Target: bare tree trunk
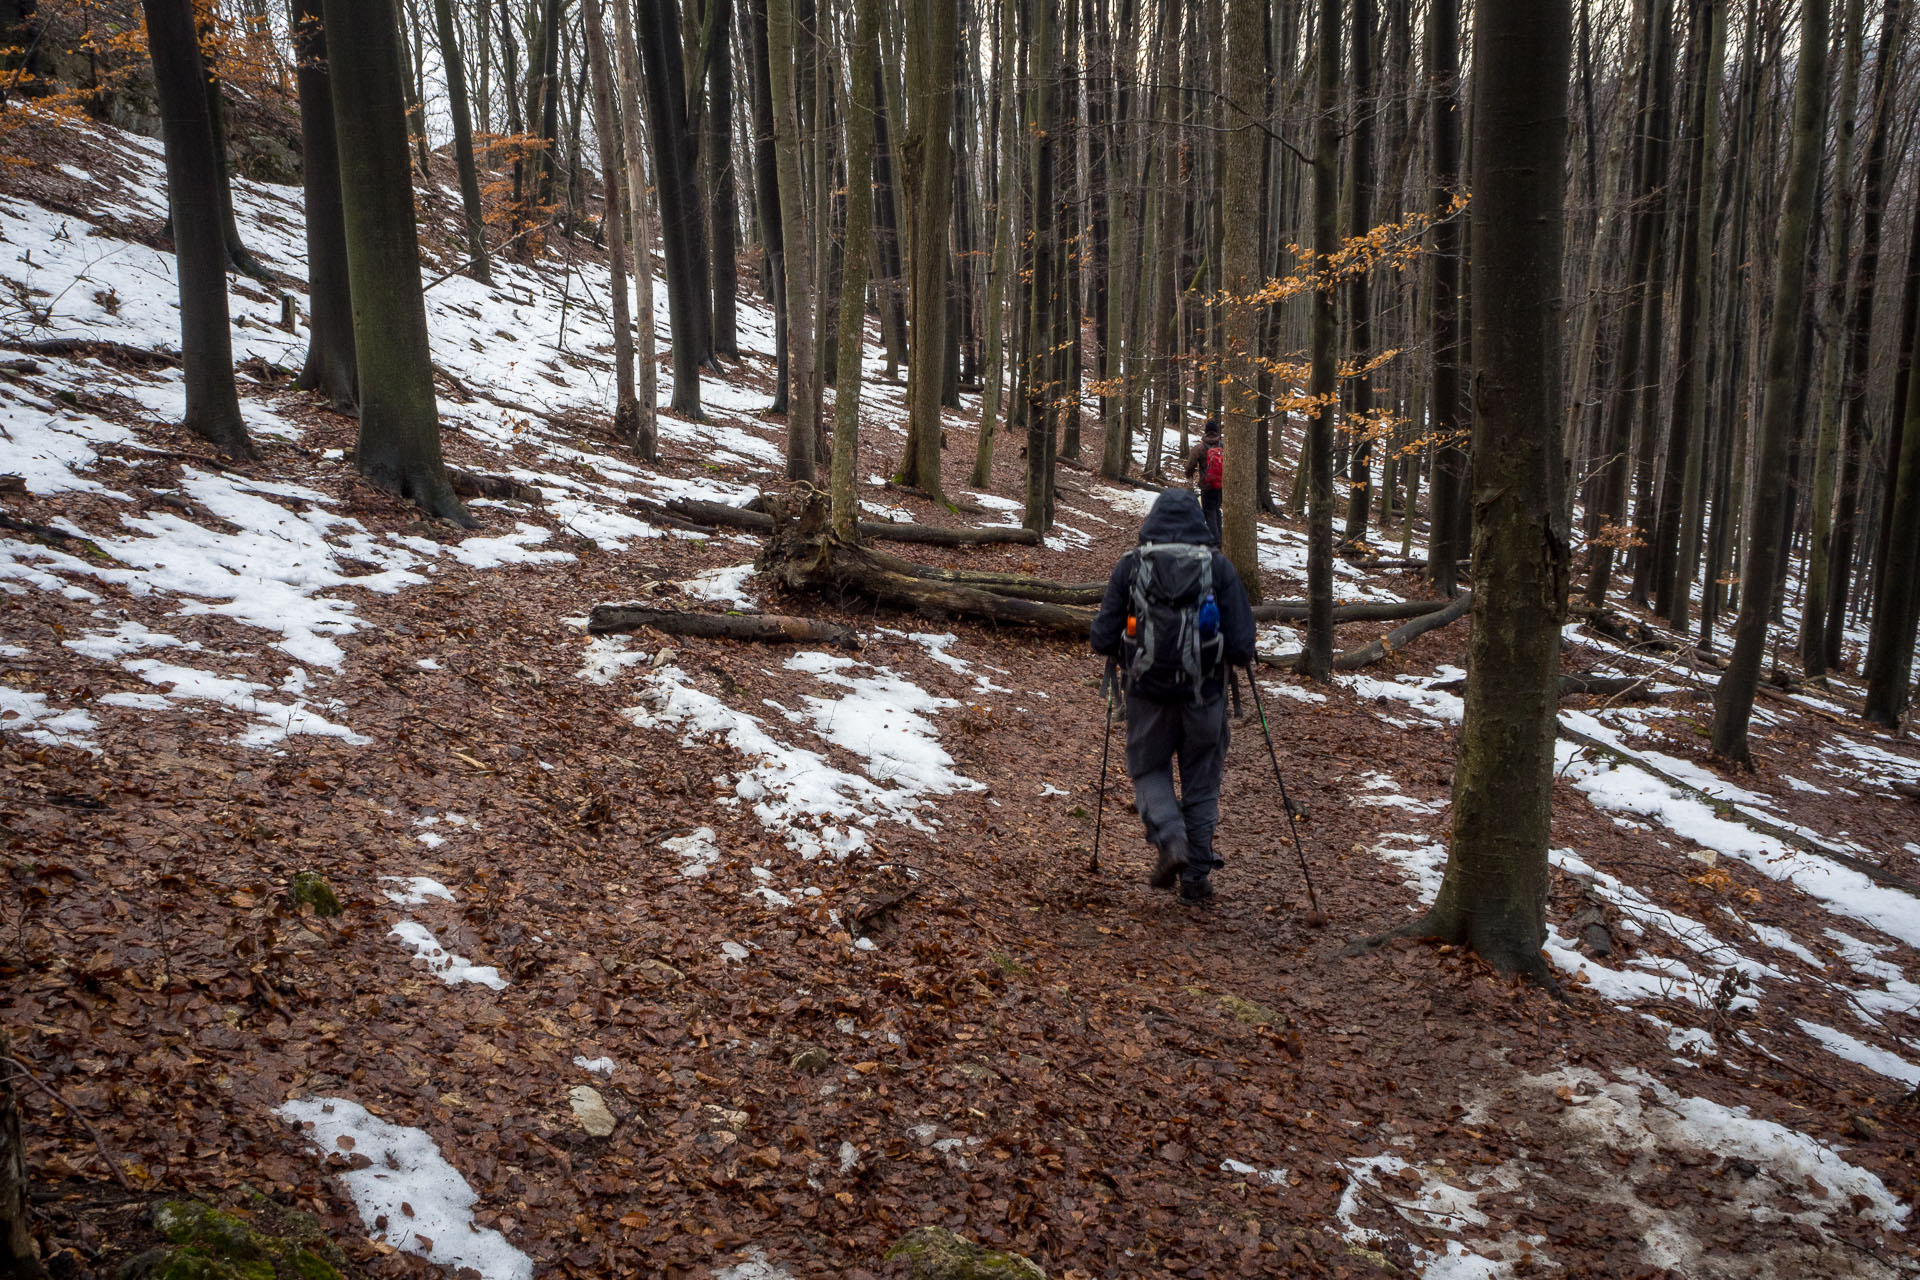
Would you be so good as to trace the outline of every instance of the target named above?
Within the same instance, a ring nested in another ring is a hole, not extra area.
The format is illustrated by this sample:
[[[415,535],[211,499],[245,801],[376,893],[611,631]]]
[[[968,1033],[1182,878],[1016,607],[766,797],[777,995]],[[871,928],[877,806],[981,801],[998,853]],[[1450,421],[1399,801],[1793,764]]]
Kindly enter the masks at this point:
[[[1353,122],[1349,142],[1349,179],[1351,186],[1349,237],[1363,237],[1371,230],[1373,170],[1373,55],[1374,0],[1354,0],[1354,40],[1350,61]],[[1372,497],[1373,389],[1370,375],[1361,371],[1351,378],[1349,431],[1351,450],[1344,542],[1363,542],[1368,528]],[[1362,366],[1371,357],[1371,273],[1362,271],[1348,283],[1349,359]]]
[[[490,285],[490,267],[484,235],[484,222],[472,138],[472,131],[463,58],[457,41],[451,0],[434,0],[438,36],[447,83],[447,92],[452,122],[456,164],[461,192],[470,261],[475,280]]]
[[[354,317],[361,413],[355,458],[357,469],[375,485],[416,501],[427,513],[471,526],[473,522],[452,490],[442,458],[420,267],[403,98],[404,79],[393,0],[325,0],[323,10],[341,168],[343,208]]]
[[[1889,728],[1897,727],[1908,707],[1920,590],[1915,581],[1920,574],[1920,208],[1914,210],[1903,324],[1907,348],[1901,360],[1905,367],[1903,412],[1888,435],[1887,515],[1883,528],[1875,605],[1866,663],[1866,719]],[[1896,392],[1903,379],[1895,378]]]
[[[834,442],[830,481],[834,535],[849,541],[856,537],[858,517],[856,471],[865,303],[873,229],[874,72],[877,61],[879,0],[855,0],[855,28],[849,58],[850,87],[848,109],[845,115],[847,182],[847,224],[838,339]]]
[[[1001,411],[1003,385],[1006,381],[1004,327],[1006,284],[1012,263],[1013,212],[1017,203],[1015,66],[1014,40],[1018,0],[1003,0],[997,53],[1000,73],[999,145],[994,217],[995,229],[984,316],[986,348],[982,393],[982,407],[971,486],[982,489],[990,485],[994,439]]]
[[[613,79],[600,0],[583,0],[584,32],[589,69],[592,80],[596,133],[601,162],[603,190],[603,222],[608,246],[616,394],[614,428],[618,437],[632,442],[637,436],[638,409],[633,371],[634,356],[628,294],[626,232],[621,206],[620,126],[615,106]]]
[[[163,130],[168,192],[181,310],[181,345],[186,397],[184,426],[235,457],[253,457],[255,452],[241,417],[234,378],[226,277],[227,249],[221,229],[219,180],[213,132],[207,110],[206,76],[190,0],[142,0]]]
[[[320,17],[320,0],[294,0],[291,23],[296,55],[296,79],[301,115],[309,305],[309,345],[303,368],[294,386],[323,394],[337,412],[351,412],[357,403],[357,375],[338,159],[324,29]]]
[[[1824,137],[1828,27],[1827,0],[1812,0],[1803,9],[1789,164],[1779,218],[1774,282],[1755,468],[1756,482],[1742,572],[1740,610],[1727,669],[1715,690],[1711,742],[1714,754],[1743,764],[1751,761],[1746,732],[1764,655],[1766,630],[1779,580],[1780,532],[1785,519],[1786,456],[1796,389],[1802,375],[1800,334],[1810,227],[1813,218]]]
[[[1054,260],[1058,216],[1054,188],[1055,125],[1057,118],[1057,27],[1054,0],[1031,0],[1024,11],[1033,25],[1027,41],[1031,167],[1030,206],[1031,265],[1028,284],[1028,349],[1024,367],[1027,450],[1024,526],[1042,534],[1051,526],[1053,428],[1051,362],[1044,353],[1053,329],[1052,312],[1057,305]]]
[[[764,289],[773,314],[776,369],[774,400],[768,412],[778,415],[787,413],[790,399],[790,356],[786,326],[784,236],[780,210],[778,166],[775,156],[773,105],[769,68],[767,0],[748,0],[747,24],[749,33],[748,59],[753,128],[754,197],[764,256]]]
[[[1428,411],[1432,426],[1434,463],[1430,494],[1429,575],[1437,589],[1450,596],[1456,591],[1458,559],[1464,550],[1455,535],[1460,523],[1456,511],[1465,502],[1466,456],[1458,441],[1460,393],[1460,229],[1457,217],[1443,218],[1432,230],[1433,283],[1429,305],[1432,358],[1432,390]],[[1438,210],[1458,195],[1460,127],[1458,47],[1459,0],[1434,0],[1428,12],[1428,58],[1431,82],[1432,203]]]
[[[774,109],[774,145],[783,233],[790,385],[786,474],[789,479],[809,480],[814,476],[815,416],[819,400],[815,393],[812,252],[806,220],[806,190],[801,175],[798,90],[795,63],[799,30],[791,0],[768,0],[769,77]]]
[[[638,367],[632,444],[643,461],[658,462],[658,397],[652,253],[654,224],[644,171],[644,144],[641,121],[642,101],[639,86],[639,61],[627,0],[616,0],[613,16],[620,76],[620,120],[626,169],[626,191],[635,269]]]
[[[1570,567],[1559,401],[1566,95],[1570,62],[1571,16],[1567,0],[1478,0],[1474,36],[1472,275],[1475,369],[1473,611],[1463,725],[1455,774],[1452,836],[1443,883],[1418,931],[1468,945],[1496,969],[1552,982],[1544,960],[1550,809],[1557,716],[1560,628],[1566,612]]]
[[[941,470],[942,421],[941,394],[945,366],[948,299],[949,236],[953,198],[951,77],[957,51],[956,7],[951,0],[907,0],[909,132],[901,153],[911,232],[908,255],[912,317],[909,340],[908,443],[899,481],[919,488],[937,502],[945,502]]]
[[[1307,431],[1308,583],[1309,617],[1303,653],[1303,674],[1321,682],[1330,678],[1333,647],[1332,594],[1332,525],[1334,498],[1332,479],[1333,421],[1339,396],[1336,361],[1338,336],[1333,280],[1320,279],[1314,290],[1309,417]],[[1335,113],[1341,62],[1339,48],[1342,8],[1341,0],[1321,0],[1316,65],[1316,115],[1314,165],[1313,239],[1315,273],[1330,272],[1331,257],[1339,249],[1337,174],[1340,124]]]
[[[1227,355],[1224,433],[1224,491],[1222,495],[1222,547],[1255,604],[1261,599],[1255,512],[1258,467],[1257,408],[1258,307],[1254,296],[1260,284],[1260,243],[1248,230],[1257,225],[1261,191],[1263,134],[1256,126],[1263,110],[1267,68],[1262,13],[1265,0],[1228,0],[1225,91],[1230,109],[1222,195],[1225,223],[1241,231],[1225,239],[1221,288]]]

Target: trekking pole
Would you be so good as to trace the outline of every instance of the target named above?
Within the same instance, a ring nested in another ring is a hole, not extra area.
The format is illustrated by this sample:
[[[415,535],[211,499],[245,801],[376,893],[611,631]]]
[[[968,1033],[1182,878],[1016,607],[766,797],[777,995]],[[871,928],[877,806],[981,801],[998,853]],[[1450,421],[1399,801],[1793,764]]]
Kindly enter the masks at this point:
[[[1287,793],[1259,691],[1252,666],[1248,664],[1247,675],[1263,734],[1279,787],[1284,808],[1287,814],[1290,830],[1310,902],[1310,911],[1306,918],[1307,926],[1315,928],[1323,927],[1328,922],[1325,913],[1320,909],[1301,841],[1298,835],[1295,812]]]
[[[1096,834],[1089,866],[1089,873],[1099,873],[1099,851],[1104,812],[1104,793],[1111,737],[1114,673],[1114,667],[1110,660],[1106,674],[1102,677],[1103,711],[1105,726],[1096,815]]]

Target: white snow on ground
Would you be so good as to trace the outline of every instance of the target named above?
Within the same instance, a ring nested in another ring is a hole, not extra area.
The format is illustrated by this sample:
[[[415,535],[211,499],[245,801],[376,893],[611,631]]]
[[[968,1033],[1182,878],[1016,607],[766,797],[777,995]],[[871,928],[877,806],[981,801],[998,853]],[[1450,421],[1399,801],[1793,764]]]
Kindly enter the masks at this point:
[[[1489,1189],[1510,1190],[1518,1183],[1517,1175],[1505,1165],[1467,1175],[1443,1167],[1420,1168],[1393,1154],[1382,1154],[1343,1161],[1349,1178],[1334,1214],[1344,1239],[1370,1250],[1393,1241],[1388,1233],[1361,1225],[1359,1218],[1363,1210],[1388,1208],[1418,1230],[1419,1238],[1433,1240],[1433,1233],[1456,1234],[1468,1227],[1483,1228],[1491,1223],[1487,1214],[1475,1206],[1479,1196]],[[1447,1280],[1485,1280],[1512,1275],[1512,1263],[1505,1255],[1518,1252],[1523,1238],[1530,1248],[1543,1238],[1510,1235],[1496,1241],[1476,1240],[1476,1245],[1502,1255],[1496,1259],[1483,1256],[1457,1240],[1434,1241],[1441,1246],[1438,1252],[1407,1241],[1422,1276]],[[1448,1178],[1475,1182],[1477,1190],[1455,1186]],[[1407,1175],[1420,1180],[1417,1190],[1408,1190]],[[1391,1190],[1380,1185],[1385,1178],[1397,1179]]]
[[[1736,820],[1720,817],[1706,801],[1674,789],[1641,769],[1609,760],[1592,762],[1572,744],[1562,740],[1558,745],[1563,772],[1598,808],[1651,818],[1675,833],[1721,855],[1738,859],[1773,880],[1788,882],[1824,904],[1829,910],[1869,924],[1913,946],[1920,946],[1920,909],[1910,894],[1877,884],[1862,873],[1827,858],[1795,849]]]
[[[1887,1228],[1902,1229],[1910,1212],[1873,1173],[1848,1163],[1835,1148],[1775,1122],[1755,1118],[1743,1107],[1728,1107],[1704,1098],[1681,1095],[1640,1070],[1625,1070],[1612,1080],[1591,1069],[1572,1066],[1525,1081],[1546,1091],[1568,1090],[1561,1096],[1571,1104],[1562,1116],[1563,1122],[1614,1149],[1652,1155],[1660,1151],[1696,1150],[1721,1159],[1744,1158],[1762,1167],[1779,1191],[1824,1200],[1826,1208],[1788,1215],[1763,1203],[1754,1205],[1753,1216],[1762,1221],[1786,1217],[1814,1226],[1829,1212],[1851,1211],[1851,1198],[1861,1197],[1863,1216]],[[1678,1261],[1663,1261],[1657,1254],[1659,1240],[1649,1238],[1651,1263],[1676,1267]]]
[[[1397,789],[1398,785],[1391,776],[1377,771],[1369,771],[1361,776],[1356,785],[1360,793],[1352,797],[1354,804],[1371,807],[1397,807],[1420,813],[1436,812],[1447,806],[1445,801],[1422,801],[1406,795]]]
[[[1287,1186],[1288,1170],[1284,1168],[1260,1169],[1253,1165],[1233,1158],[1228,1158],[1221,1161],[1220,1170],[1244,1178],[1250,1178],[1269,1185],[1280,1186]]]
[[[684,672],[671,664],[647,674],[640,689],[641,704],[622,713],[638,727],[677,730],[685,743],[715,738],[752,763],[735,778],[735,802],[747,803],[764,828],[783,836],[789,845],[808,859],[827,851],[842,857],[865,846],[867,835],[855,821],[871,824],[879,815],[907,818],[920,799],[903,788],[881,787],[868,778],[835,768],[821,754],[773,739],[758,718],[730,707],[715,696],[693,686]]]
[[[497,1231],[473,1225],[473,1211],[477,1198],[459,1171],[447,1161],[432,1138],[422,1130],[400,1126],[374,1116],[359,1104],[341,1097],[316,1097],[285,1102],[275,1113],[299,1128],[321,1155],[363,1156],[372,1163],[339,1175],[372,1238],[454,1271],[469,1267],[484,1280],[531,1280],[534,1262]]]
[[[793,1273],[784,1267],[769,1261],[764,1251],[757,1246],[747,1249],[744,1261],[715,1271],[713,1280],[794,1280]]]
[[[87,736],[98,727],[94,717],[84,709],[57,709],[49,704],[44,694],[16,689],[10,686],[0,685],[0,729],[20,732],[29,740],[52,746],[67,745],[92,750],[94,745]]]
[[[429,877],[420,875],[409,876],[383,875],[379,880],[396,884],[399,888],[382,890],[388,901],[401,905],[421,905],[433,899],[454,901],[454,894],[442,883]]]
[[[785,670],[809,673],[826,683],[849,691],[836,698],[803,695],[804,710],[798,712],[779,707],[790,721],[808,724],[826,740],[866,759],[865,772],[878,783],[890,784],[910,796],[982,789],[981,784],[954,771],[952,757],[940,747],[929,714],[959,705],[954,700],[934,696],[885,668],[871,668],[873,675],[847,674],[866,665],[851,659],[815,650],[792,655],[784,664]]]
[[[1881,1075],[1909,1086],[1920,1086],[1920,1068],[1894,1054],[1833,1028],[1799,1018],[1797,1025],[1807,1034],[1835,1054]]]
[[[681,585],[687,594],[695,598],[725,603],[744,609],[758,608],[758,601],[746,590],[746,583],[756,570],[752,563],[706,570]]]
[[[1855,740],[1842,734],[1834,734],[1821,745],[1818,754],[1824,767],[1835,776],[1868,783],[1881,792],[1891,791],[1887,784],[1891,779],[1920,784],[1920,762],[1886,750],[1872,743]]]
[[[576,1055],[573,1060],[573,1064],[591,1073],[607,1076],[611,1076],[617,1068],[615,1060],[610,1057],[602,1056],[590,1059],[582,1055]]]
[[[390,934],[414,949],[414,958],[426,961],[429,971],[449,985],[468,982],[484,985],[496,990],[504,989],[508,985],[495,967],[475,965],[467,959],[444,949],[430,930],[415,921],[402,920],[390,930]]]
[[[626,635],[603,635],[590,637],[586,642],[583,664],[576,673],[577,677],[597,685],[611,685],[623,668],[652,660],[647,652],[631,648],[633,637]]]
[[[661,845],[681,859],[680,873],[683,877],[696,878],[705,876],[720,860],[720,852],[715,841],[715,831],[710,827],[702,826],[688,834],[663,840]]]

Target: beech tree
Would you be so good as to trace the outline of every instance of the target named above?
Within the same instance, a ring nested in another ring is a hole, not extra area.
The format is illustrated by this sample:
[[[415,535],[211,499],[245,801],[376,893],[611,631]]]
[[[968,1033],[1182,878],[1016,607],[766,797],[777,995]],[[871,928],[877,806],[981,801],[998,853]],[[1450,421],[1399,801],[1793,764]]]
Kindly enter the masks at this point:
[[[1572,23],[1569,0],[1477,0],[1474,32],[1471,240],[1471,287],[1476,386],[1472,458],[1474,599],[1462,728],[1453,784],[1453,825],[1443,883],[1427,916],[1406,931],[1466,945],[1498,969],[1552,982],[1544,962],[1547,850],[1558,698],[1560,627],[1566,611],[1570,566],[1560,427],[1562,207]]]
[[[233,456],[252,456],[254,451],[241,416],[234,379],[226,278],[228,258],[221,217],[221,182],[208,106],[207,81],[191,0],[142,0],[162,124],[170,210],[181,311],[181,345],[186,397],[184,426]]]
[[[1779,214],[1771,315],[1768,327],[1761,409],[1757,425],[1758,453],[1752,460],[1756,478],[1742,569],[1740,609],[1728,665],[1715,690],[1710,742],[1715,755],[1743,764],[1751,762],[1747,732],[1780,574],[1782,528],[1789,514],[1785,511],[1787,452],[1798,384],[1803,372],[1800,330],[1805,293],[1808,246],[1816,199],[1824,132],[1828,23],[1827,0],[1806,0],[1802,9],[1798,76],[1793,108],[1791,152]]]
[[[360,402],[356,466],[373,484],[414,500],[428,513],[468,525],[475,523],[453,492],[442,458],[416,230],[397,18],[392,0],[324,0],[323,10],[340,169],[345,236],[353,310]]]
[[[318,0],[294,0],[291,25],[296,57],[296,77],[304,151],[302,164],[308,277],[309,341],[304,364],[294,386],[324,394],[336,411],[351,412],[357,403],[357,367],[337,149],[325,33]]]

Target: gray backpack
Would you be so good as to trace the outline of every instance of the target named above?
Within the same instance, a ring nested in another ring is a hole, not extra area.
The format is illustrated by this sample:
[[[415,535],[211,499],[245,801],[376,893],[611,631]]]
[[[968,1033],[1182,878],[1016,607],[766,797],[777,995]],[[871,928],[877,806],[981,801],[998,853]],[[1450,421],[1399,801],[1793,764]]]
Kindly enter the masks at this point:
[[[1220,671],[1225,646],[1214,591],[1211,547],[1186,543],[1143,544],[1136,549],[1126,630],[1125,684],[1144,695],[1165,702],[1181,695],[1199,704],[1206,680]]]

